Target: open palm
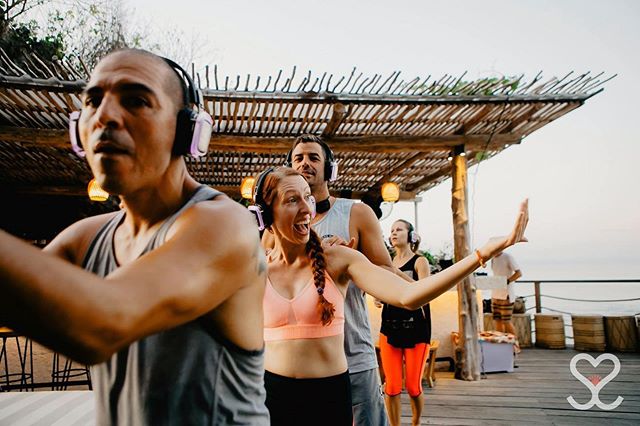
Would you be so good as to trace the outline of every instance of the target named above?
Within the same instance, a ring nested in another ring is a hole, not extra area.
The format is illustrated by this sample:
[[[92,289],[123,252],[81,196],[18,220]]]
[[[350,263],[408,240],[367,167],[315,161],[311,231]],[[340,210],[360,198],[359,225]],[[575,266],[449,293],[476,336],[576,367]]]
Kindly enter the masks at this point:
[[[506,236],[494,237],[489,240],[482,249],[484,255],[485,254],[487,259],[493,257],[507,248],[517,243],[528,241],[524,234],[529,220],[528,199],[525,199],[521,204],[517,218],[510,234]]]

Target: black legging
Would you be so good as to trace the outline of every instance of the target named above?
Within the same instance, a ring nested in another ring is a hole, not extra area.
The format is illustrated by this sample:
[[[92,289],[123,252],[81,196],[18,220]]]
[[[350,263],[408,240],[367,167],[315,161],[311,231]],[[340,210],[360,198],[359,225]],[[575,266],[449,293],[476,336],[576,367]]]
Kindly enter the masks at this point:
[[[324,378],[313,378],[297,379],[282,376],[266,371],[265,376],[265,386],[267,395],[266,404],[270,413],[272,426],[299,425],[322,425],[351,426],[353,422],[350,381],[348,372]]]

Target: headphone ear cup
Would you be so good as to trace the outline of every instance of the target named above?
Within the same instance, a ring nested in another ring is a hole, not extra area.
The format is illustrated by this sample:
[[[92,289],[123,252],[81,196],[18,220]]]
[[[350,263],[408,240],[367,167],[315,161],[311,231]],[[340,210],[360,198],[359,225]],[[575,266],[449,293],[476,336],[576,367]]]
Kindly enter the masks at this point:
[[[189,145],[189,155],[196,158],[204,156],[208,153],[213,127],[213,119],[206,111],[193,111],[194,115],[192,124],[193,128],[192,132],[191,141]]]
[[[248,207],[248,210],[254,214],[255,215],[259,231],[263,231],[265,228],[265,226],[261,207],[257,205],[252,205]]]
[[[265,227],[265,228],[269,228],[273,223],[273,218],[270,209],[265,206],[260,205],[260,206],[262,210],[262,214]]]
[[[337,179],[338,173],[338,165],[336,161],[331,161],[329,162],[325,162],[325,180],[328,181],[334,181]]]
[[[283,164],[284,167],[287,167],[292,168],[292,153],[293,149],[289,150],[285,159],[285,161]]]
[[[84,158],[86,154],[82,146],[79,132],[78,123],[80,116],[80,111],[73,111],[69,117],[69,135],[72,148],[76,155],[81,158]]]
[[[418,236],[416,232],[415,231],[411,231],[410,234],[410,243],[413,244],[417,243],[418,239]]]
[[[185,155],[189,153],[191,143],[193,135],[192,118],[193,109],[183,108],[177,114],[175,138],[174,137],[173,152],[176,155]]]

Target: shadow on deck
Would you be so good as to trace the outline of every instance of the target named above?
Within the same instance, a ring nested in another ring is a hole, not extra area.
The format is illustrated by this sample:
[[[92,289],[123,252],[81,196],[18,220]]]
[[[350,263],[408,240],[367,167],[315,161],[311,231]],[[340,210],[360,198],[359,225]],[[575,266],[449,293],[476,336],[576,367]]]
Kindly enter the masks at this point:
[[[620,361],[620,373],[603,387],[599,394],[602,403],[611,404],[620,396],[625,398],[618,407],[608,412],[595,406],[588,410],[582,411],[573,408],[566,399],[571,394],[579,404],[587,403],[592,397],[591,391],[571,374],[569,366],[572,358],[580,352],[574,350],[524,349],[517,359],[518,368],[512,373],[493,373],[476,382],[468,382],[454,379],[451,372],[436,372],[437,381],[434,388],[425,387],[425,406],[422,417],[422,424],[454,425],[510,425],[519,424],[570,425],[640,425],[640,353],[615,353]],[[613,370],[612,361],[603,361],[596,369],[584,360],[577,364],[578,371],[586,377],[598,375],[604,379]],[[402,397],[402,424],[411,424],[411,411],[406,393]],[[596,358],[601,353],[589,353]]]

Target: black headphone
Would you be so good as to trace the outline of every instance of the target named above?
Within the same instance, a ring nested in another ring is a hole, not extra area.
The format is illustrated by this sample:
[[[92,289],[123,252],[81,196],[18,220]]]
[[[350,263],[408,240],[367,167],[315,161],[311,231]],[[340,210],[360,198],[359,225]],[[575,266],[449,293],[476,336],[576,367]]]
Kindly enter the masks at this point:
[[[213,121],[210,115],[204,110],[201,92],[196,87],[188,73],[180,65],[167,58],[159,57],[169,65],[179,78],[183,94],[183,107],[179,110],[177,115],[176,132],[174,140],[173,151],[174,155],[188,155],[194,157],[200,157],[207,154],[213,126]],[[84,157],[85,153],[81,143],[78,126],[81,111],[74,111],[70,114],[69,125],[69,134],[73,150],[80,157]],[[190,106],[195,104],[195,108]]]
[[[419,236],[415,231],[413,225],[409,222],[402,219],[397,219],[400,221],[404,223],[408,226],[408,230],[407,241],[410,244],[414,244],[418,242],[419,240]],[[390,236],[389,238],[389,242],[392,246],[391,238]]]
[[[288,167],[292,167],[292,158],[294,147],[301,143],[317,143],[322,147],[325,156],[324,173],[324,177],[325,181],[335,181],[338,176],[338,164],[330,147],[319,137],[312,135],[302,135],[297,138],[292,147],[287,154],[285,161],[284,166]]]
[[[274,171],[275,168],[269,167],[258,175],[253,191],[253,205],[249,206],[248,210],[252,212],[256,217],[259,230],[261,231],[269,227],[273,222],[273,218],[271,210],[266,204],[263,198],[262,192],[262,188],[265,179],[268,174]]]

